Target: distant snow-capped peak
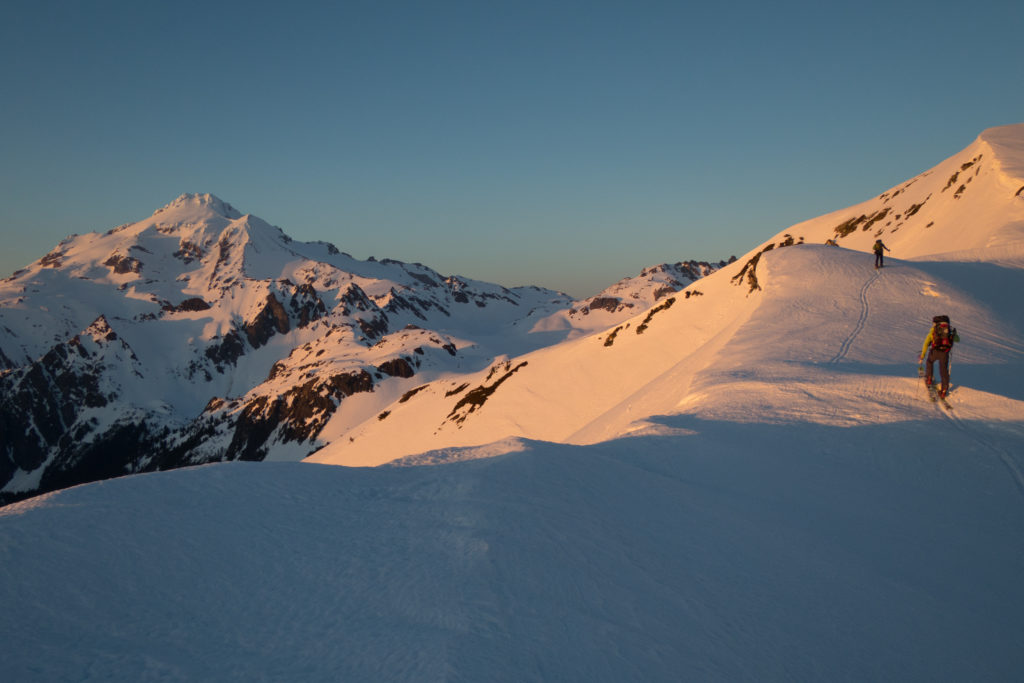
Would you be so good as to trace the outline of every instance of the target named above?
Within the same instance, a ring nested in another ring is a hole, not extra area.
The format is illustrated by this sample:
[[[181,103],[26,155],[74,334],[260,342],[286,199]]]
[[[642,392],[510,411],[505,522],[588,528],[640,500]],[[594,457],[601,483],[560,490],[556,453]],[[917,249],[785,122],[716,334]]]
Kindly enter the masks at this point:
[[[225,218],[236,219],[243,215],[231,205],[211,193],[184,193],[170,203],[154,212],[154,216],[165,213],[175,213],[192,211],[203,212],[212,212]]]

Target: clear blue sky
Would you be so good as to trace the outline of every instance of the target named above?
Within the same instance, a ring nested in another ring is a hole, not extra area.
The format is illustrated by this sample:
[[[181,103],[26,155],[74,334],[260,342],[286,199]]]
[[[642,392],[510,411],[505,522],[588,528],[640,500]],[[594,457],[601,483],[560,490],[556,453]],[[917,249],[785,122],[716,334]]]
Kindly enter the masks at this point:
[[[868,199],[959,151],[987,127],[1024,122],[1024,10],[1019,2],[643,2],[342,1],[317,3],[7,0],[0,27],[0,277],[38,258],[68,234],[102,230],[144,218],[183,192],[209,192],[284,229],[295,240],[327,240],[355,256],[419,261],[440,271],[513,285],[537,284],[585,297],[654,263],[691,259],[715,260],[743,252],[788,225]]]

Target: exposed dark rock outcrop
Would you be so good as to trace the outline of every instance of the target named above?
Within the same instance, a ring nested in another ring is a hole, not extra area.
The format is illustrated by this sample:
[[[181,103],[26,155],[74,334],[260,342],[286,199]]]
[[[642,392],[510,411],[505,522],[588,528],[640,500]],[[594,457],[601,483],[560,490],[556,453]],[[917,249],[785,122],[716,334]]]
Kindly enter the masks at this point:
[[[204,299],[197,297],[193,297],[184,300],[177,305],[166,304],[161,308],[166,312],[197,312],[211,309],[211,306]]]
[[[91,434],[94,426],[79,420],[84,410],[104,407],[115,397],[116,387],[102,387],[106,363],[124,364],[137,360],[131,350],[101,316],[84,333],[53,347],[37,361],[0,377],[0,462],[0,486],[7,484],[17,470],[34,471],[55,454],[64,455],[48,468],[56,476],[84,448],[85,436]],[[102,435],[93,435],[92,441],[102,440]]]
[[[457,424],[462,424],[470,414],[482,407],[500,386],[528,363],[527,361],[522,361],[513,368],[510,362],[504,363],[503,367],[504,373],[491,384],[486,384],[499,370],[498,366],[493,367],[484,383],[467,392],[454,406],[447,419]]]
[[[611,331],[608,335],[603,344],[605,347],[609,347],[613,345],[618,333],[625,327],[620,325]]]
[[[352,315],[354,311],[363,311],[376,310],[376,306],[359,286],[353,283],[342,293],[338,297],[342,304],[341,315],[346,316]]]
[[[674,304],[676,299],[674,297],[668,299],[661,304],[649,310],[644,320],[636,329],[636,334],[642,334],[649,326],[654,316],[660,312],[669,309]]]
[[[387,318],[382,313],[369,319],[358,319],[357,323],[362,333],[368,338],[372,340],[378,339],[387,334],[389,327]]]
[[[139,273],[142,267],[142,263],[137,258],[117,254],[113,254],[103,263],[112,269],[116,274]]]
[[[773,250],[777,246],[781,248],[804,243],[804,238],[795,239],[790,235],[786,233],[782,242],[777,244],[771,243],[765,246],[757,253],[747,261],[739,272],[731,278],[732,283],[739,285],[743,283],[745,275],[749,288],[750,293],[761,288],[756,275],[757,265],[762,255],[767,252]]]
[[[385,362],[377,366],[377,370],[392,377],[409,378],[415,376],[415,370],[406,358],[396,358]]]
[[[278,397],[262,396],[256,398],[241,411],[235,423],[233,437],[223,457],[228,460],[261,460],[266,457],[271,436],[277,429],[281,442],[307,441],[316,437],[333,414],[341,400],[356,393],[372,391],[374,386],[372,375],[364,370],[359,372],[345,373],[332,376],[325,381],[316,379],[290,389]]]
[[[275,333],[287,333],[291,328],[288,314],[280,302],[273,293],[268,293],[264,305],[252,320],[244,325],[243,330],[250,345],[254,348],[258,348],[267,342]]]
[[[16,365],[3,351],[3,349],[0,349],[0,371],[1,371],[16,367]]]
[[[182,240],[179,245],[179,249],[172,256],[181,260],[186,264],[202,259],[205,255],[204,250],[198,245],[186,240]]]
[[[299,286],[289,302],[290,313],[297,321],[297,327],[304,328],[314,321],[321,319],[327,315],[327,308],[311,284],[306,283]]]
[[[588,306],[592,310],[606,310],[614,313],[620,306],[622,304],[621,299],[612,297],[595,297]],[[632,304],[627,304],[627,306],[632,306]]]
[[[39,262],[42,267],[59,268],[63,265],[64,252],[59,249],[55,249],[43,257]]]
[[[224,367],[230,365],[234,365],[239,357],[245,352],[245,346],[241,337],[237,331],[232,330],[222,338],[211,343],[205,351],[205,356],[211,360],[219,371],[223,372]]]

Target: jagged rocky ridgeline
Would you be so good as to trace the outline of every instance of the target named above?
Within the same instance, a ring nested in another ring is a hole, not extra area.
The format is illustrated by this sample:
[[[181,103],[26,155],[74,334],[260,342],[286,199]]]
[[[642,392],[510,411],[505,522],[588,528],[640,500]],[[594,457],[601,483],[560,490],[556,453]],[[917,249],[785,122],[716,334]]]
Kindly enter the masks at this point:
[[[578,318],[565,327],[594,330],[640,311],[718,267],[694,262],[657,266],[585,302],[574,302],[564,294],[536,287],[512,288],[438,273],[424,265],[388,260],[358,260],[325,242],[305,243],[209,194],[185,194],[147,219],[108,231],[69,237],[43,258],[0,282],[0,392],[0,503],[98,478],[226,459],[302,458],[321,446],[320,435],[350,397],[358,394],[397,395],[440,374],[477,370],[501,356],[561,339],[530,333],[554,317]],[[587,316],[595,308],[612,317]]]

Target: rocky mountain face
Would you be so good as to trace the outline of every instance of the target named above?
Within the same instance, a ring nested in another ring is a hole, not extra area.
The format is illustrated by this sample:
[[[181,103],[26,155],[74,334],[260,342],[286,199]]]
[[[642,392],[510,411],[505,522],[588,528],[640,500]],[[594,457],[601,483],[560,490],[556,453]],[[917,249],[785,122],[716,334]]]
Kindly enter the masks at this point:
[[[568,339],[607,329],[662,303],[699,280],[734,262],[737,258],[733,255],[729,260],[713,263],[693,260],[684,262],[666,263],[646,268],[637,276],[625,278],[594,296],[573,303],[570,307],[540,318],[535,324],[534,331],[564,331]],[[701,294],[698,290],[684,295]]]
[[[443,374],[480,370],[501,355],[520,353],[562,340],[594,309],[603,311],[602,324],[613,324],[713,270],[714,265],[693,263],[658,266],[583,303],[560,293],[535,287],[508,288],[435,272],[426,266],[390,260],[358,260],[326,243],[299,243],[267,223],[207,194],[182,196],[147,219],[106,232],[69,237],[44,257],[0,283],[0,503],[99,478],[221,460],[301,459],[323,445],[323,428],[357,395],[399,396],[411,381],[423,383]],[[557,335],[536,334],[553,315],[568,321]]]
[[[664,298],[674,294],[696,281],[735,261],[737,257],[733,256],[729,260],[715,263],[692,261],[662,264],[644,269],[638,276],[624,279],[595,296],[585,300],[570,310],[570,315],[576,317],[589,315],[595,311],[605,311],[615,313],[627,311],[632,315],[640,313]]]

